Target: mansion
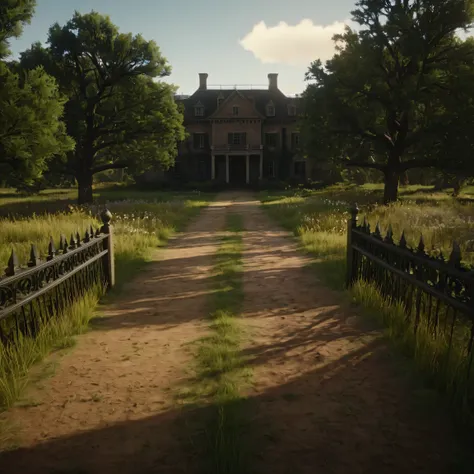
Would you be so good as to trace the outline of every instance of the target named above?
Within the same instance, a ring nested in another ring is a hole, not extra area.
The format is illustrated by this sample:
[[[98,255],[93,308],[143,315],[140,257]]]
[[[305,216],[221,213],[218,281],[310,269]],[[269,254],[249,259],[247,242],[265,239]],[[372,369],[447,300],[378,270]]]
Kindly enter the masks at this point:
[[[306,164],[299,152],[300,138],[297,125],[298,115],[298,99],[285,96],[278,88],[278,74],[268,74],[268,88],[236,88],[209,87],[207,83],[208,75],[202,72],[199,76],[199,87],[191,96],[175,98],[183,106],[184,122],[189,138],[180,145],[175,167],[167,173],[168,177],[188,181],[216,181],[236,186],[255,183],[262,179],[286,179],[291,178],[303,181],[306,177]]]

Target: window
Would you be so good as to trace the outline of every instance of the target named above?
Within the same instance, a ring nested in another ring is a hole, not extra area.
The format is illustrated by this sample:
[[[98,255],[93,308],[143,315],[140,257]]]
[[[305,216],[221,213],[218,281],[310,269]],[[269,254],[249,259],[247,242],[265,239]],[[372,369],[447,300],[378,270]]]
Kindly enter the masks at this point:
[[[278,134],[276,133],[266,133],[265,136],[265,144],[269,147],[277,147],[278,145]]]
[[[224,100],[224,98],[220,97],[217,100],[217,106],[220,107]]]
[[[200,105],[195,107],[195,116],[204,116],[204,107]]]
[[[233,116],[238,116],[239,114],[239,107],[237,106],[233,106],[232,112]]]
[[[266,107],[266,115],[270,117],[276,116],[275,115],[275,108],[273,102],[270,102]]]
[[[236,132],[232,133],[228,133],[228,144],[231,145],[246,145],[246,133],[244,132]]]
[[[295,132],[291,133],[291,148],[294,149],[298,148],[300,144],[300,135],[298,132]]]
[[[206,139],[207,137],[205,133],[194,133],[193,136],[193,148],[196,149],[202,149],[206,148]]]
[[[296,106],[292,105],[289,105],[288,108],[288,115],[291,116],[296,116]]]

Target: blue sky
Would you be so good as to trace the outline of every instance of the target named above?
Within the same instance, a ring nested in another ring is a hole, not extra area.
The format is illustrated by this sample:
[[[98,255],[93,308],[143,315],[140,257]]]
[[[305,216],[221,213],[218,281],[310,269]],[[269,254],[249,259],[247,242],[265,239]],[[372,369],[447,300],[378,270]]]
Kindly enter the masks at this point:
[[[267,73],[279,72],[279,88],[287,94],[301,93],[304,87],[304,75],[311,61],[320,57],[327,59],[333,52],[331,37],[334,33],[342,31],[344,22],[350,19],[350,11],[354,8],[355,0],[240,0],[232,2],[220,0],[37,0],[36,13],[30,25],[26,26],[20,39],[13,41],[11,45],[15,55],[29,47],[34,41],[46,41],[48,28],[55,22],[66,23],[72,16],[75,10],[85,13],[93,10],[109,15],[122,32],[140,33],[147,39],[155,40],[170,63],[173,70],[169,80],[180,87],[179,92],[183,94],[193,93],[198,83],[198,73],[207,72],[209,76],[208,84],[244,84],[267,85]]]

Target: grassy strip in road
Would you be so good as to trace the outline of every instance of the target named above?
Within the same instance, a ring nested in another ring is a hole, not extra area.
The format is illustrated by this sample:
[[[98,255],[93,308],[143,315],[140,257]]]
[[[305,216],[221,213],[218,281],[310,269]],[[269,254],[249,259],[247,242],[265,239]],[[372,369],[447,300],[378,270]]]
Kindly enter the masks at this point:
[[[245,365],[245,360],[239,349],[242,331],[237,318],[240,312],[243,299],[242,276],[242,239],[241,232],[243,228],[241,215],[228,213],[226,220],[226,230],[228,234],[223,237],[215,258],[213,287],[214,291],[211,302],[210,327],[213,333],[201,341],[197,354],[198,378],[202,385],[202,393],[208,396],[212,404],[212,414],[207,427],[208,439],[208,450],[205,469],[206,473],[232,474],[245,472],[243,465],[242,405],[243,399],[239,392],[248,375]]]

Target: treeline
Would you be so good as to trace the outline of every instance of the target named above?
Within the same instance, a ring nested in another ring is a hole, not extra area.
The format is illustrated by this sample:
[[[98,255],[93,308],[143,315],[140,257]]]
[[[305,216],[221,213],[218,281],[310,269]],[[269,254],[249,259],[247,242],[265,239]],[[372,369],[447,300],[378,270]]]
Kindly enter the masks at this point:
[[[78,182],[80,203],[92,202],[92,183],[94,174],[107,170],[128,168],[137,171],[157,163],[167,166],[174,162],[178,142],[184,139],[183,117],[174,100],[175,86],[156,80],[170,74],[170,66],[154,41],[146,41],[142,36],[120,33],[109,17],[93,12],[84,15],[77,13],[64,25],[55,24],[50,28],[46,46],[36,43],[16,60],[10,60],[9,41],[21,34],[23,25],[29,22],[34,12],[36,0],[10,0],[0,4],[0,181],[10,186],[19,187],[34,183],[48,169],[73,176]]]
[[[416,170],[423,169],[455,182],[474,175],[474,42],[472,38],[461,40],[458,34],[471,26],[474,18],[474,0],[359,0],[352,14],[353,20],[359,24],[357,31],[347,28],[345,33],[334,37],[337,49],[333,58],[324,64],[318,60],[311,64],[306,77],[309,83],[303,95],[304,113],[302,128],[305,152],[320,174],[336,180],[343,173],[357,174],[376,173],[382,176],[385,186],[384,199],[387,203],[397,199],[399,183]]]

